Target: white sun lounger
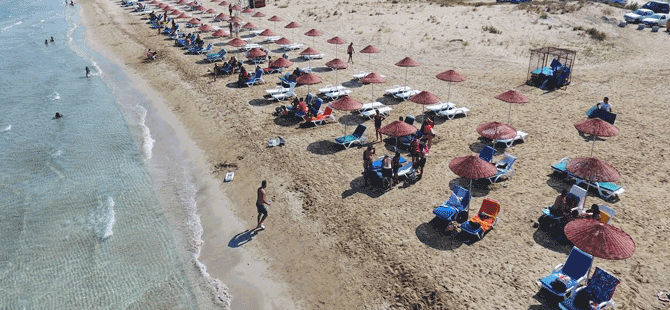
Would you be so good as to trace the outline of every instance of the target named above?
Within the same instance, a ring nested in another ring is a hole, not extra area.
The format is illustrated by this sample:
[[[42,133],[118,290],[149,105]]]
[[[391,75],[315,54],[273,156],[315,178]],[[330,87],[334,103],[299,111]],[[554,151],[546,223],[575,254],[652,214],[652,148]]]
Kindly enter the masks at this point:
[[[323,88],[321,88],[318,90],[320,94],[323,94],[335,91],[338,91],[347,89],[347,88],[341,85],[333,86],[329,84],[330,85],[327,85]]]
[[[444,110],[450,107],[454,107],[456,106],[452,103],[448,102],[444,103],[441,102],[436,104],[426,106],[426,110],[427,110],[436,114],[440,111],[443,110]]]
[[[412,90],[411,87],[407,86],[404,86],[394,85],[394,87],[385,91],[387,95],[388,94],[394,96],[395,94],[403,92]]]
[[[326,54],[316,54],[312,55],[301,55],[300,57],[306,60],[318,59],[322,59],[325,55]]]
[[[300,69],[303,73],[312,73],[312,68],[310,67],[304,67]]]
[[[242,47],[245,51],[248,51],[252,49],[253,48],[262,48],[262,46],[258,44],[254,43],[249,43],[251,44],[248,44]]]
[[[502,143],[506,144],[507,147],[512,147],[515,142],[520,140],[525,142],[525,138],[529,135],[526,133],[521,131],[517,131],[517,134],[515,138],[509,139],[499,139],[494,141],[494,143]]]
[[[461,114],[465,116],[467,116],[467,114],[470,110],[469,109],[464,107],[458,108],[454,106],[450,106],[437,112],[436,114],[440,116],[444,116],[451,120],[452,119],[457,115]]]
[[[280,48],[286,51],[289,51],[298,49],[304,46],[303,44],[299,43],[291,43],[293,44],[285,45],[280,45]]]
[[[406,100],[410,98],[415,95],[419,94],[421,92],[418,90],[410,90],[406,91],[394,94],[394,97],[398,98],[396,99]]]
[[[250,34],[256,36],[263,32],[265,30],[252,30],[251,29]]]
[[[358,80],[370,74],[372,72],[363,71],[359,71],[359,73],[353,75],[354,79],[357,80]]]
[[[384,106],[384,104],[380,102],[371,102],[373,103],[369,103],[363,104],[362,108],[359,110],[357,111],[360,113],[368,110],[373,109],[379,108]]]
[[[375,109],[369,109],[365,111],[361,112],[361,115],[370,119],[374,118],[375,114],[376,116],[376,111],[379,111],[381,115],[388,116],[389,112],[392,111],[392,108],[387,106],[383,106]]]
[[[276,88],[266,90],[266,93],[271,95],[275,94],[284,93],[291,91],[295,86],[295,84],[291,84],[289,88],[287,88],[280,86],[274,87]]]
[[[337,99],[343,96],[345,96],[349,95],[352,91],[348,89],[344,89],[346,90],[340,90],[327,93],[324,94],[325,97],[332,99]]]
[[[269,36],[271,37],[266,37],[265,41],[263,42],[269,43],[273,43],[281,38],[281,36]]]

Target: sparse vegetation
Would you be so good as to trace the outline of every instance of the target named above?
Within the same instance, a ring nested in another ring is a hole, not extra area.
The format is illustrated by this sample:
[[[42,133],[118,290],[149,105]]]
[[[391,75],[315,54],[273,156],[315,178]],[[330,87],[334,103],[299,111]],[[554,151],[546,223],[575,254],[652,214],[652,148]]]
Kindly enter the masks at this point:
[[[548,17],[548,16],[546,12],[542,12],[540,16],[538,17],[541,19],[547,19]]]
[[[599,41],[603,41],[606,39],[606,35],[604,32],[600,31],[599,31],[595,28],[591,28],[587,30],[586,31],[586,32],[591,38]]]
[[[500,34],[503,32],[492,26],[483,26],[482,29],[484,31],[486,31],[493,34]]]
[[[634,11],[640,8],[640,5],[636,2],[629,2],[625,7],[625,9],[629,10]]]

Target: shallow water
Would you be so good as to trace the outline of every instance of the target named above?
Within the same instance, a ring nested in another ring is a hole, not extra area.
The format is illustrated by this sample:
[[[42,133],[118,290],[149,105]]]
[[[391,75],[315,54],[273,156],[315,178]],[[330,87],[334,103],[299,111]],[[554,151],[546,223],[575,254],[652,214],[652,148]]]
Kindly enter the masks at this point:
[[[176,141],[151,129],[160,127],[163,134],[170,132],[152,112],[151,100],[134,88],[120,69],[88,48],[76,7],[65,6],[61,1],[16,1],[0,3],[0,100],[0,253],[0,308],[21,309],[85,309],[154,308],[191,309],[212,307],[201,301],[211,299],[206,288],[211,279],[203,278],[196,259],[200,249],[202,229],[196,212],[195,193],[188,165],[180,156]],[[92,70],[92,77],[84,77],[86,65]],[[45,44],[44,40],[53,36],[56,43]],[[61,112],[65,117],[53,120],[55,112]]]

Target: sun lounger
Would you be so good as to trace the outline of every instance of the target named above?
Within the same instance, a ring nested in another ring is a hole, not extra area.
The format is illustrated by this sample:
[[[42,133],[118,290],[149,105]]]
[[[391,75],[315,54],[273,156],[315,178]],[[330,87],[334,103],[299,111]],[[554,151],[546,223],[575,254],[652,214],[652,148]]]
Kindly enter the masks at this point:
[[[276,86],[275,88],[266,90],[266,93],[271,95],[274,94],[283,93],[288,92],[294,88],[291,86],[295,86],[294,85],[293,83],[292,85],[289,87]]]
[[[257,84],[261,84],[265,82],[264,81],[262,77],[262,70],[257,70],[259,71],[256,71],[255,75],[245,82],[245,85],[249,87]]]
[[[488,146],[484,146],[480,152],[479,157],[481,159],[487,162],[492,162],[493,158],[497,151],[493,148],[487,145]]]
[[[406,91],[394,94],[394,97],[401,100],[406,100],[410,98],[415,95],[419,94],[421,92],[418,90],[409,90],[407,91]]]
[[[450,107],[454,107],[456,106],[452,103],[448,102],[443,103],[442,102],[435,104],[426,106],[425,108],[430,112],[437,114],[440,111],[446,109]]]
[[[373,109],[375,109],[380,108],[384,106],[384,104],[380,102],[373,102],[364,104],[360,110],[357,111],[360,113]]]
[[[467,116],[467,114],[470,110],[469,109],[464,107],[459,108],[453,107],[455,106],[451,106],[436,112],[437,115],[446,117],[451,120],[452,119],[456,116],[458,115],[462,115]]]
[[[312,55],[301,55],[300,57],[306,60],[318,59],[322,59],[325,55],[326,54],[316,54]]]
[[[323,113],[318,113],[317,116],[312,119],[311,122],[312,123],[316,125],[322,125],[328,122],[333,122],[335,121],[335,117],[332,113],[332,109],[330,107],[326,107]]]
[[[411,88],[407,86],[404,86],[394,85],[394,87],[385,91],[386,94],[393,96],[395,96],[395,94],[411,90]]]
[[[460,227],[462,231],[474,235],[479,239],[482,239],[486,233],[494,228],[498,222],[498,215],[500,211],[500,204],[496,200],[486,197],[483,201],[481,206],[477,214],[469,220],[463,223]],[[486,213],[487,218],[483,218],[482,213]]]
[[[280,49],[287,51],[290,51],[302,48],[304,45],[300,43],[291,43],[293,44],[283,45],[279,45]]]
[[[370,74],[372,72],[363,71],[359,71],[359,73],[353,75],[353,78],[356,80],[358,80]]]
[[[271,37],[266,37],[264,41],[262,42],[269,43],[273,43],[281,38],[281,36],[269,36]]]
[[[517,133],[516,137],[509,139],[502,139],[494,140],[494,143],[503,143],[508,147],[512,147],[514,143],[518,141],[525,142],[525,138],[529,135],[526,133],[521,131],[517,131]]]
[[[283,68],[279,67],[266,67],[268,68],[263,68],[263,72],[264,74],[281,73],[283,70]]]
[[[262,48],[262,46],[258,44],[254,43],[250,43],[246,45],[241,48],[245,50],[245,53],[254,48]]]
[[[348,96],[352,91],[348,89],[344,89],[346,90],[340,90],[327,93],[324,94],[324,96],[330,99],[337,99],[343,96]]]
[[[597,306],[589,308],[597,310],[608,308],[615,309],[615,303],[613,300],[613,296],[620,281],[620,280],[611,274],[600,268],[596,267],[594,272],[588,282],[587,285],[576,289],[575,292],[571,294],[569,298],[559,303],[559,308],[563,310],[570,310],[581,309],[576,307],[574,303],[579,291],[586,290],[588,293],[589,299],[594,302]]]
[[[507,153],[503,153],[504,159],[496,163],[497,173],[493,176],[488,179],[492,184],[499,181],[503,177],[510,179],[514,175],[515,171],[513,167],[514,163],[516,162],[517,158]]]
[[[592,182],[584,180],[573,174],[567,171],[566,167],[570,159],[566,157],[561,159],[558,163],[552,165],[552,170],[560,174],[565,174],[568,179],[575,180],[575,184],[584,187],[588,186],[591,187],[596,188],[601,198],[607,201],[611,200],[612,198],[616,198],[624,192],[625,192],[624,188],[614,183],[610,182]]]
[[[578,199],[577,205],[570,209],[573,211],[577,211],[582,215],[585,211],[584,205],[586,196],[586,190],[576,185],[573,185],[568,193],[568,196],[573,195]],[[543,215],[548,219],[552,220],[545,222],[548,229],[552,227],[562,220],[565,215],[561,215],[559,216],[552,214],[551,209],[554,207],[551,206],[542,210]],[[539,222],[544,226],[543,222]]]
[[[249,33],[254,36],[257,36],[265,30],[250,30],[250,32]]]
[[[312,68],[310,67],[303,67],[302,69],[301,67],[301,72],[306,73],[312,73]]]
[[[341,137],[335,138],[336,143],[343,146],[347,149],[355,143],[362,144],[366,143],[367,140],[364,134],[367,128],[368,127],[362,124],[359,124],[353,134]]]
[[[592,265],[593,260],[593,256],[584,252],[576,247],[573,247],[565,263],[555,267],[551,274],[537,281],[537,284],[551,293],[561,298],[568,296],[583,282],[587,279],[589,271]],[[563,284],[558,284],[559,281]]]
[[[433,212],[438,218],[448,221],[455,221],[459,223],[462,223],[466,221],[468,217],[470,198],[471,200],[470,191],[457,185],[455,185],[449,199],[434,209]]]
[[[360,113],[361,115],[370,119],[374,118],[375,115],[377,110],[383,115],[387,117],[391,110],[392,112],[392,108],[387,106],[383,106],[376,109],[369,109],[364,111]]]
[[[341,85],[333,86],[329,84],[322,88],[318,88],[319,94],[323,94],[335,91],[343,90],[347,89],[347,88]]]
[[[214,62],[219,60],[223,60],[226,54],[227,53],[225,49],[221,49],[218,53],[214,53],[206,54],[206,59],[204,59],[208,62]]]
[[[292,83],[288,89],[287,91],[279,92],[275,93],[271,93],[271,97],[276,101],[285,100],[296,96],[295,91],[295,83]]]

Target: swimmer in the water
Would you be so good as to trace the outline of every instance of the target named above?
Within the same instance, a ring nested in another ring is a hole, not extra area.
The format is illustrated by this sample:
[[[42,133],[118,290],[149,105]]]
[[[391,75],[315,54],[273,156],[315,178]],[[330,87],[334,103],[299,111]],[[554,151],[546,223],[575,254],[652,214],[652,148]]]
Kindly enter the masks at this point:
[[[86,77],[89,77],[91,75],[90,70],[86,65],[85,69],[86,73]]]
[[[53,37],[51,37],[50,42],[54,43],[55,41]]]
[[[58,112],[56,112],[54,119],[58,119],[64,117],[63,115]]]
[[[45,45],[48,45],[48,40],[45,39]]]

